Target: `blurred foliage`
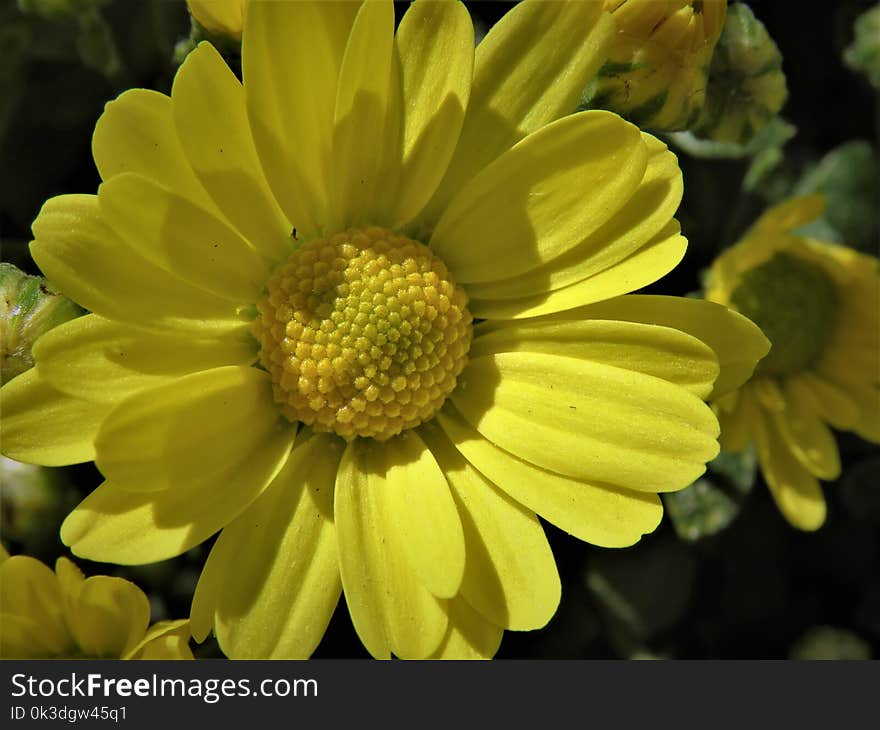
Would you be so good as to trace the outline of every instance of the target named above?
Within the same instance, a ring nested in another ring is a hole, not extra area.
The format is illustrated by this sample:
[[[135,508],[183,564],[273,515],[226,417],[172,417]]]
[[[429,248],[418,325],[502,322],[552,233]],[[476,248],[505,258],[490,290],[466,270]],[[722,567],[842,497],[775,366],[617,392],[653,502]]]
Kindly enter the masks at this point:
[[[692,541],[715,534],[728,526],[736,517],[755,483],[757,467],[754,451],[750,449],[740,454],[722,452],[708,467],[706,476],[684,490],[663,495],[664,506],[678,536],[683,540]]]
[[[865,74],[872,85],[880,90],[880,3],[858,17],[854,25],[854,40],[846,49],[843,57],[846,64],[852,68]]]
[[[809,534],[791,529],[778,514],[751,456],[720,455],[695,486],[663,497],[667,515],[656,531],[631,548],[608,550],[587,545],[547,524],[546,531],[559,566],[563,592],[559,611],[542,631],[506,633],[498,657],[773,658],[880,654],[880,449],[849,434],[837,434],[844,469],[839,480],[823,485],[830,513],[823,529]],[[808,233],[877,253],[878,215],[877,97],[866,78],[846,65],[872,56],[865,49],[864,27],[855,20],[877,5],[867,0],[845,0],[799,7],[773,0],[753,0],[748,5],[778,48],[789,92],[784,107],[748,140],[700,140],[694,133],[668,136],[685,176],[684,199],[677,215],[691,244],[682,264],[648,291],[679,296],[700,288],[700,273],[722,249],[734,243],[767,205],[797,192],[822,191],[828,199],[827,211]],[[169,92],[176,67],[199,36],[181,0],[0,0],[0,41],[5,55],[0,74],[0,235],[3,259],[32,274],[38,273],[27,252],[31,223],[46,197],[64,193],[94,193],[99,181],[90,152],[92,129],[106,102],[133,85]],[[63,514],[102,480],[93,464],[47,470],[3,464],[0,522],[4,544],[14,552],[26,552],[48,563],[67,552],[56,534]],[[176,559],[137,568],[79,562],[87,574],[108,573],[133,579],[150,595],[155,620],[186,615],[199,572],[211,546],[210,540]],[[316,657],[366,657],[341,600]],[[480,37],[509,7],[509,3],[469,3]],[[211,640],[195,649],[200,657],[221,656]],[[241,69],[232,47],[223,49],[235,71]],[[398,18],[409,3],[397,3]]]

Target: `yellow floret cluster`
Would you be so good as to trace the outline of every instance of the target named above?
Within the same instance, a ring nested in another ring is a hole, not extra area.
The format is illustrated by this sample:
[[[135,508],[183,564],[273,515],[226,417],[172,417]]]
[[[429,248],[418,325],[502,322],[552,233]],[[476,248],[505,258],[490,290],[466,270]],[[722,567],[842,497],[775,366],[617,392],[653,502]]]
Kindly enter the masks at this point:
[[[253,329],[261,345],[261,364],[272,376],[274,395],[287,419],[303,422],[317,431],[334,432],[343,438],[368,437],[384,440],[431,418],[454,388],[456,379],[465,366],[472,337],[472,316],[468,310],[466,294],[452,280],[443,262],[421,243],[379,227],[356,228],[307,242],[298,249],[271,276]]]

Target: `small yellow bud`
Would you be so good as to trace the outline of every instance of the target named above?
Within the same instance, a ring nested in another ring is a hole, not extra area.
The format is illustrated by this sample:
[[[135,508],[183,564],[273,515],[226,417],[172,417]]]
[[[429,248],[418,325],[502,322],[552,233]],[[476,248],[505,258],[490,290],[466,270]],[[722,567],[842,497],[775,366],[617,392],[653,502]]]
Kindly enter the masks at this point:
[[[244,23],[245,12],[248,0],[187,0],[190,13],[194,20],[200,24],[209,34],[228,37],[237,41],[241,40]]]
[[[687,128],[699,113],[703,104],[710,62],[723,25],[727,7],[726,0],[605,0],[605,9],[610,12],[617,26],[617,32],[609,50],[608,59],[584,94],[583,105],[593,108],[605,108],[621,114],[642,127],[669,131]]]

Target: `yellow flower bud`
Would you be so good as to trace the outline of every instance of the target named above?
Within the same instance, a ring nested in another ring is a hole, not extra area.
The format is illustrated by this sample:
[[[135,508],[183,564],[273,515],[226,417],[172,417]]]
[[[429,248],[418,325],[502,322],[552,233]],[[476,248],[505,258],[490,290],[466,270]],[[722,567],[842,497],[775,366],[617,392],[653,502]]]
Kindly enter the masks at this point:
[[[243,29],[245,12],[248,0],[187,0],[188,7],[191,15],[209,34],[220,36],[226,36],[240,42]]]
[[[687,128],[699,113],[704,101],[707,77],[712,54],[721,32],[727,8],[726,0],[605,0],[605,9],[610,12],[617,26],[617,32],[609,50],[608,59],[584,95],[585,106],[615,111],[643,127],[669,131]]]
[[[721,142],[746,144],[780,111],[787,97],[787,87],[780,52],[763,25],[743,3],[737,3],[729,13],[711,65],[705,103],[699,118],[691,130],[698,136]]]

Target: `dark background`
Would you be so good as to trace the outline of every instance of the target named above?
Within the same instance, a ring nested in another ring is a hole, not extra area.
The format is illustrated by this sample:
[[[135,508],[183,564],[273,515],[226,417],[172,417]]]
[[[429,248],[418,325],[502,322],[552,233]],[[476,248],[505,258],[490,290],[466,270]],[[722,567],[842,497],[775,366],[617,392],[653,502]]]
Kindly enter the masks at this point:
[[[840,480],[824,485],[830,511],[826,525],[815,533],[799,533],[781,518],[759,476],[729,528],[697,540],[682,540],[667,514],[658,530],[631,549],[598,550],[546,525],[564,585],[559,612],[543,631],[505,633],[499,658],[613,658],[639,656],[691,658],[781,658],[848,651],[854,640],[862,652],[880,653],[880,449],[849,434],[837,434],[844,467]],[[94,193],[99,182],[90,153],[91,133],[105,103],[127,87],[142,86],[168,92],[176,67],[174,47],[190,33],[185,4],[168,0],[109,0],[98,13],[117,50],[120,64],[101,63],[107,46],[93,41],[91,68],[83,61],[82,28],[75,20],[22,15],[14,0],[0,0],[0,45],[4,55],[0,78],[0,237],[3,259],[38,274],[27,254],[30,225],[45,198],[66,192]],[[878,108],[875,89],[841,62],[842,51],[852,40],[852,20],[872,2],[793,3],[782,0],[756,0],[748,4],[779,45],[790,93],[781,115],[798,128],[773,179],[778,183],[773,194],[742,191],[748,160],[697,160],[679,151],[686,194],[678,216],[691,243],[686,260],[651,291],[681,295],[699,289],[700,273],[723,247],[732,243],[773,197],[840,145],[863,139],[876,151]],[[186,616],[195,582],[210,545],[206,544],[177,559],[150,566],[127,568],[78,561],[87,574],[110,573],[133,579],[151,596],[155,619]],[[315,657],[366,657],[342,601]],[[50,563],[65,550],[56,537],[60,516],[48,516],[20,542],[3,538],[12,552],[27,552]],[[50,470],[57,486],[61,513],[101,481],[92,465]],[[509,8],[508,2],[469,2],[476,23],[487,27]],[[848,633],[833,635],[801,641],[817,627],[834,627]],[[212,639],[195,649],[198,656],[221,656]],[[397,3],[399,18],[407,3]],[[876,239],[867,246],[876,255]]]

